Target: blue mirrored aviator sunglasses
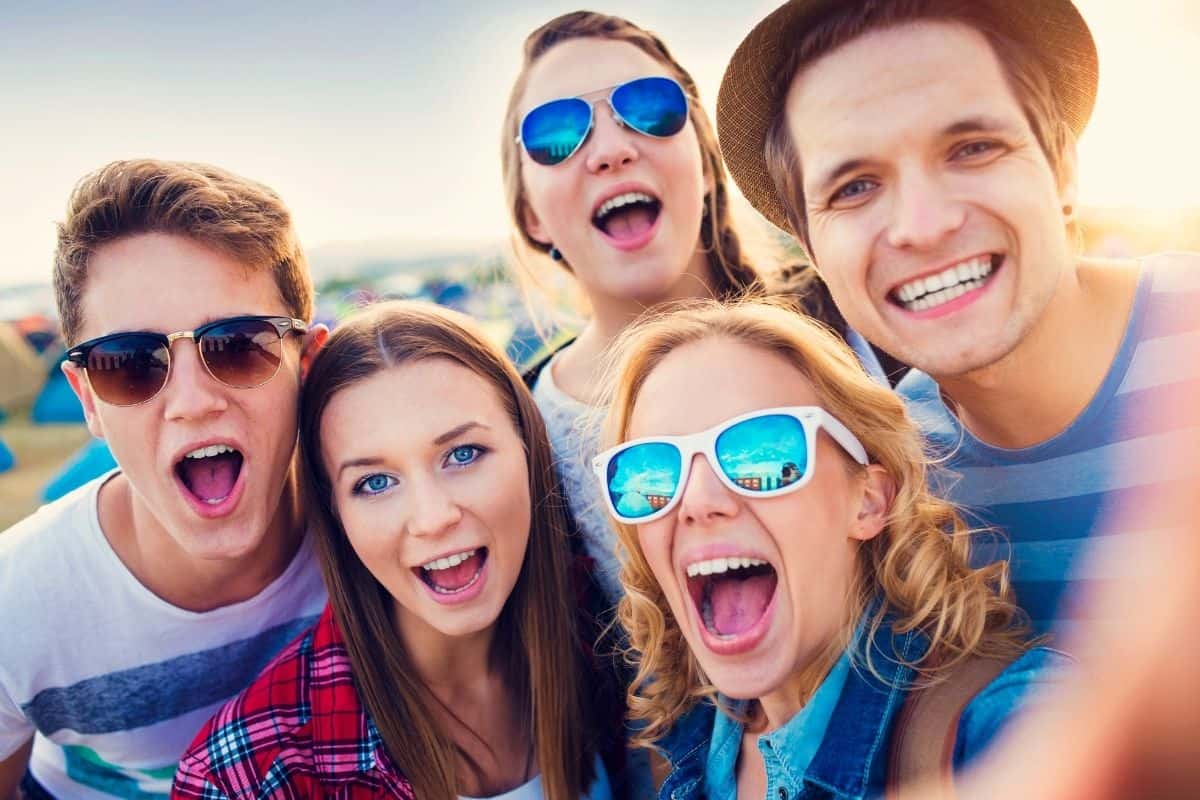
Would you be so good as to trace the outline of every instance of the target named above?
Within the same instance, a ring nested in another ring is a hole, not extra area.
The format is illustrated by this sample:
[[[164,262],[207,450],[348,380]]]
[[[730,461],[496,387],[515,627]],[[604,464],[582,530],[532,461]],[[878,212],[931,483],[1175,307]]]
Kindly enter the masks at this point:
[[[594,124],[593,102],[583,98],[607,91],[607,100],[616,121],[642,134],[657,138],[671,137],[681,131],[687,122],[689,105],[684,89],[675,81],[666,77],[642,77],[584,96],[556,99],[533,108],[523,117],[516,141],[522,145],[532,160],[543,165],[556,165],[571,157],[585,142]]]
[[[722,482],[733,492],[748,497],[772,497],[802,488],[813,476],[817,432],[823,428],[860,466],[869,464],[864,445],[838,420],[819,407],[802,406],[766,409],[735,417],[707,430],[686,436],[648,437],[624,443],[599,454],[592,462],[611,513],[618,521],[629,524],[644,524],[666,515],[675,507],[685,488],[695,454],[704,454]]]

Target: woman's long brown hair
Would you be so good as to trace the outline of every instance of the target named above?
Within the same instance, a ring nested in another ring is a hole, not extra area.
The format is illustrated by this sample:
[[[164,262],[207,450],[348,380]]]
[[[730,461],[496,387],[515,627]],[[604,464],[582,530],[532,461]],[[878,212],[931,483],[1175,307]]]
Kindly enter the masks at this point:
[[[328,594],[352,663],[355,685],[389,755],[422,799],[452,800],[459,794],[458,763],[469,758],[436,723],[432,711],[439,704],[418,677],[394,627],[392,597],[363,564],[351,546],[333,508],[331,484],[323,463],[320,435],[321,416],[334,394],[383,370],[426,358],[450,359],[485,379],[496,391],[525,445],[532,510],[527,552],[516,583],[497,621],[490,658],[500,667],[529,724],[547,798],[577,800],[592,778],[592,757],[586,735],[591,726],[582,686],[583,653],[576,635],[568,576],[567,529],[557,491],[546,432],[530,393],[513,367],[477,330],[467,317],[426,304],[397,301],[373,307],[340,325],[314,362],[302,389],[300,437],[308,501]],[[402,408],[393,424],[405,424]]]

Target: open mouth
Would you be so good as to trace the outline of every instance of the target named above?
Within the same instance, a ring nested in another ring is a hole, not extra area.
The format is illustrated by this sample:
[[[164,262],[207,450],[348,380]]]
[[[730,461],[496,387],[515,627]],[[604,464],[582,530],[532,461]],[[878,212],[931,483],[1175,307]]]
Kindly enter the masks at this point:
[[[750,631],[766,614],[776,590],[778,579],[775,569],[765,561],[748,557],[729,557],[712,559],[693,563],[687,566],[687,587],[706,631],[719,639],[732,640]]]
[[[438,595],[456,595],[467,591],[480,579],[489,552],[485,546],[449,555],[429,562],[413,569],[414,573]]]
[[[196,449],[186,454],[175,466],[175,472],[186,489],[198,503],[210,506],[219,505],[232,494],[237,483],[244,461],[242,454],[233,447],[222,443]]]
[[[965,294],[983,286],[1000,266],[1004,258],[999,253],[974,257],[954,265],[939,273],[907,282],[894,289],[889,296],[892,302],[909,311],[916,312],[929,310],[946,304]]]
[[[592,217],[592,224],[605,235],[619,242],[632,241],[644,236],[654,225],[660,214],[662,205],[660,200],[640,190],[621,194],[608,199],[597,208]]]

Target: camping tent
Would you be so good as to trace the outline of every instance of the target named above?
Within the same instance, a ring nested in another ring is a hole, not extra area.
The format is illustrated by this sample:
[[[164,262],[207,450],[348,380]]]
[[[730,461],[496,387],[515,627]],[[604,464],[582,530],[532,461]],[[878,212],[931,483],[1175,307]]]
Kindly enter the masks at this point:
[[[2,439],[0,439],[0,473],[6,472],[14,466],[15,461],[11,450],[7,447]]]
[[[25,405],[34,400],[43,382],[44,369],[38,357],[20,333],[9,324],[0,322],[0,395],[0,406],[9,409]]]
[[[71,457],[43,489],[43,501],[49,502],[62,496],[92,479],[101,475],[115,467],[116,463],[107,445],[103,440],[91,439]]]
[[[32,413],[32,420],[37,424],[58,423],[81,423],[85,422],[82,407],[60,368],[61,358],[49,372],[33,406]]]

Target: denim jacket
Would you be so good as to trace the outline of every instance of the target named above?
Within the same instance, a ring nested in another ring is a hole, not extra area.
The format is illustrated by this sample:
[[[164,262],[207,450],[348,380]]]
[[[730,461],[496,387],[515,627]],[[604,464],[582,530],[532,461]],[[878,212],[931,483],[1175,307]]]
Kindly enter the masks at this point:
[[[767,769],[767,800],[863,800],[882,796],[886,785],[886,771],[893,725],[908,693],[913,674],[911,669],[900,665],[891,653],[911,661],[926,649],[928,640],[914,632],[894,635],[889,625],[884,625],[871,643],[873,664],[884,680],[880,680],[860,665],[850,668],[820,745],[808,765],[800,771],[790,769],[787,753],[763,753]],[[956,771],[985,749],[1006,722],[1029,702],[1029,689],[1061,680],[1071,662],[1068,656],[1043,647],[1034,647],[1011,664],[968,704],[960,718],[953,761]],[[659,743],[672,768],[659,792],[661,800],[687,800],[704,797],[706,767],[718,708],[706,700],[685,714]],[[760,751],[768,747],[767,740],[782,741],[787,737],[773,734],[760,740]]]

